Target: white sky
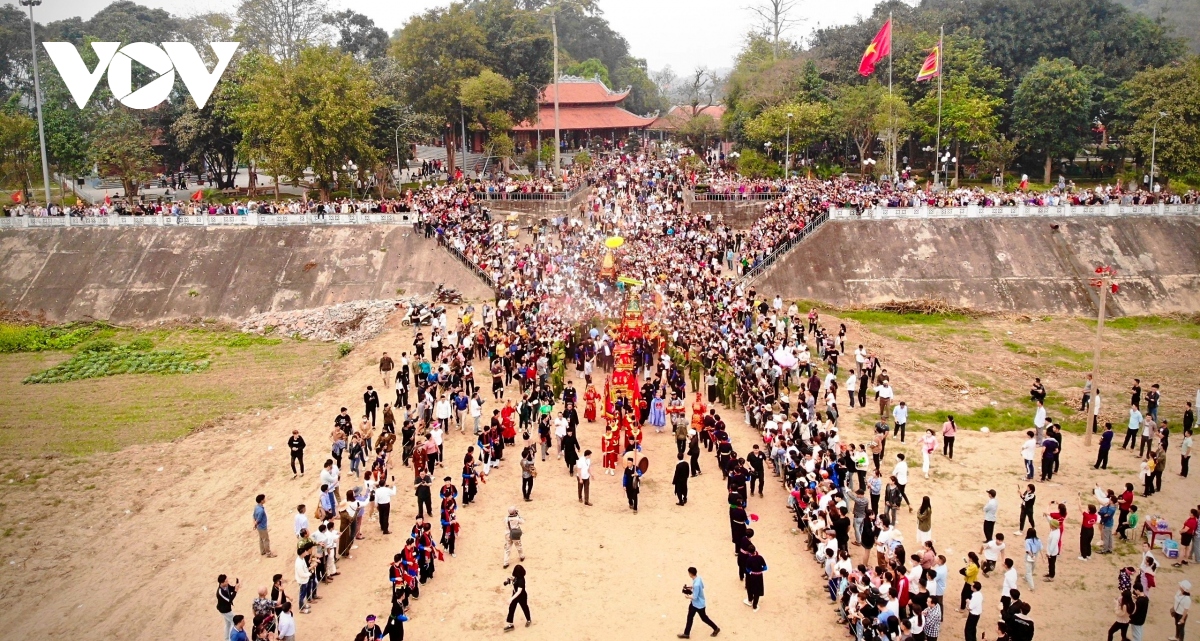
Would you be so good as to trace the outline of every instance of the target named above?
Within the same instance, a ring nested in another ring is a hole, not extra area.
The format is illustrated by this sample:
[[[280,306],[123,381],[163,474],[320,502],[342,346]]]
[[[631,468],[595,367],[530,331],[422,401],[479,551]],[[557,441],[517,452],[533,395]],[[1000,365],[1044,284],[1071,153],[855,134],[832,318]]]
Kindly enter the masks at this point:
[[[668,64],[679,74],[701,65],[716,69],[730,68],[745,34],[755,25],[754,15],[746,8],[758,0],[599,0],[599,4],[612,27],[627,39],[635,56],[646,58],[650,69],[659,69]],[[795,12],[806,21],[789,34],[793,39],[805,36],[814,28],[850,22],[858,15],[868,15],[877,0],[841,0],[829,6],[814,0],[801,0]],[[411,0],[369,1],[329,0],[332,8],[351,8],[368,16],[390,33],[404,24],[409,17],[433,7],[449,4],[449,0]],[[108,4],[111,0],[43,0],[43,4],[35,9],[35,20],[43,23],[74,16],[88,18]],[[175,15],[187,15],[213,10],[232,10],[237,4],[237,0],[137,0],[141,5],[165,9]]]

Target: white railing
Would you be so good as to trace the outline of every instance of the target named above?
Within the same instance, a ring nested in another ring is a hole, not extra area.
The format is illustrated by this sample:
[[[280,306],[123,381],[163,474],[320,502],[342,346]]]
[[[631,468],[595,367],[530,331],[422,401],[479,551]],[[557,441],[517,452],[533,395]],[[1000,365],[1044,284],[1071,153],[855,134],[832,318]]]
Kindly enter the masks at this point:
[[[850,208],[832,208],[829,216],[833,220],[881,220],[904,219],[961,218],[1065,217],[1104,216],[1112,217],[1125,216],[1200,215],[1200,205],[1195,204],[1181,205],[1119,205],[1114,203],[1106,205],[1078,206],[1067,205],[1053,206],[1028,206],[1023,204],[998,207],[981,207],[977,205],[968,205],[964,207],[935,207],[897,208],[875,207],[860,212]]]
[[[234,227],[311,225],[316,226],[341,225],[413,225],[417,220],[417,212],[399,213],[367,213],[329,214],[322,216],[315,214],[272,214],[220,215],[156,216],[115,216],[75,217],[56,216],[44,217],[0,217],[0,229],[12,229],[58,227],[100,227],[104,228],[149,226],[154,227],[182,226],[187,227]]]

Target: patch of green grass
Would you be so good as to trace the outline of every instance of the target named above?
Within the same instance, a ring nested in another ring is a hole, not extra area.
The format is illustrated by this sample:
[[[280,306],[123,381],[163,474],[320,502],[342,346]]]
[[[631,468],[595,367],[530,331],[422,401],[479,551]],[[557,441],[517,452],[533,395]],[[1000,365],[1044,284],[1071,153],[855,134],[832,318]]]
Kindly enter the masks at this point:
[[[947,420],[949,415],[953,415],[957,426],[961,429],[977,430],[986,426],[990,432],[1000,432],[1023,431],[1033,429],[1034,410],[1032,406],[1013,405],[993,406],[988,405],[969,412],[928,411],[909,410],[909,429],[918,424],[922,430],[933,426],[935,433],[940,433],[939,426]],[[1061,425],[1064,431],[1083,433],[1083,423],[1063,420],[1051,411],[1051,415]]]
[[[1052,344],[1042,347],[1029,346],[1010,340],[1004,340],[1002,344],[1007,349],[1016,354],[1042,360],[1044,364],[1065,369],[1084,371],[1091,368],[1091,355],[1059,344]]]
[[[1122,331],[1164,330],[1181,337],[1200,341],[1200,315],[1195,315],[1185,317],[1163,316],[1130,316],[1106,319],[1105,324],[1105,330],[1111,329]],[[1095,319],[1079,319],[1094,331],[1096,324]]]
[[[7,323],[0,323],[0,353],[35,352],[49,350],[66,350],[72,348],[94,335],[100,327],[90,324],[71,324],[53,327],[44,327],[36,325],[22,325]]]
[[[94,344],[91,349],[83,349],[72,358],[51,368],[32,374],[21,381],[26,384],[43,384],[58,383],[123,374],[183,374],[197,372],[209,367],[206,353],[175,350],[148,351],[152,345],[148,339],[141,338],[124,347]]]
[[[869,310],[837,312],[838,317],[853,319],[865,325],[894,326],[921,325],[938,325],[949,321],[956,322],[971,320],[966,316],[957,314],[927,314],[903,313]]]
[[[142,346],[149,342],[154,350],[208,355],[209,366],[182,379],[168,380],[159,375],[130,373],[37,386],[37,402],[31,401],[30,388],[21,384],[24,377],[69,362],[73,354],[58,351],[0,354],[0,450],[0,460],[47,454],[84,456],[103,451],[114,451],[130,445],[172,440],[227,415],[267,408],[291,398],[301,398],[328,384],[328,365],[337,356],[336,346],[320,342],[269,339],[252,336],[248,345],[235,332],[219,329],[175,328],[141,330],[114,328],[99,331],[93,338],[113,342],[126,351],[132,342]],[[134,351],[135,355],[149,355],[155,351]]]

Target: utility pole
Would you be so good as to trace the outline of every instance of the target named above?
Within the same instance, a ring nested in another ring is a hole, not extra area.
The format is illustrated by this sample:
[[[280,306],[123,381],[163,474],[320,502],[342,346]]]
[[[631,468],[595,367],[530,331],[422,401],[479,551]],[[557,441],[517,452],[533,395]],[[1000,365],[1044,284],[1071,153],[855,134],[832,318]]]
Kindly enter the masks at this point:
[[[1099,402],[1099,387],[1100,365],[1102,349],[1102,333],[1106,316],[1106,308],[1107,296],[1111,288],[1115,295],[1117,288],[1113,281],[1115,270],[1112,266],[1102,266],[1095,269],[1098,277],[1091,280],[1090,285],[1099,288],[1099,302],[1097,326],[1094,347],[1092,380],[1093,388],[1093,403]],[[1095,426],[1085,415],[1085,425],[1084,446],[1091,446],[1092,434]],[[1098,411],[1088,412],[1098,418]]]
[[[1165,112],[1160,111],[1153,127],[1152,136],[1152,143],[1151,164],[1149,180],[1149,189],[1152,195],[1154,193],[1156,168],[1155,165],[1155,152],[1157,127],[1160,120],[1168,114]]]
[[[467,161],[467,145],[465,123],[465,112],[460,105],[460,117],[462,137],[462,144],[463,156],[462,163],[464,180],[467,180],[467,169],[466,165]]]
[[[889,53],[888,55],[889,65],[888,69],[889,109],[891,125],[889,136],[891,143],[892,152],[890,162],[890,171],[894,176],[897,172],[897,155],[898,137],[896,129],[894,111],[894,103],[890,102],[893,96],[893,69],[894,47],[889,47]],[[894,35],[894,28],[893,15],[889,11],[889,23],[892,27],[892,32]]]
[[[790,128],[792,119],[794,114],[789,112],[787,115],[788,121],[786,138],[785,161],[785,179],[790,178]]]
[[[935,156],[934,187],[936,188],[939,183],[939,174],[937,165],[940,161],[941,153],[940,147],[941,125],[942,115],[943,85],[942,81],[945,71],[942,63],[944,59],[944,24],[940,29],[939,33],[938,54],[938,107]]]
[[[554,179],[557,184],[560,178],[560,151],[561,147],[559,121],[560,110],[559,103],[559,52],[558,39],[556,25],[556,12],[551,12],[551,20],[554,52],[553,52],[554,114],[555,149],[554,150]]]
[[[47,210],[51,204],[51,191],[45,138],[43,117],[40,93],[40,82],[37,58],[35,27],[32,7],[41,5],[42,0],[20,0],[20,5],[29,7],[29,15],[33,74],[35,86],[35,101],[38,124],[40,148],[44,183],[44,190]]]

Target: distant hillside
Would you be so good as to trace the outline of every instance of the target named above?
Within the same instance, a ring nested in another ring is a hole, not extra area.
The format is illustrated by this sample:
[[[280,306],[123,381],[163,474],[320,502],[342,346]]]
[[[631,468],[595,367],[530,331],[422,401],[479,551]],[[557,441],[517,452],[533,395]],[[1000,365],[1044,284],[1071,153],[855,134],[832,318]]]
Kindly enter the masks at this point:
[[[1200,54],[1200,0],[1115,0],[1120,4],[1152,19],[1162,19],[1164,25],[1168,27],[1171,34],[1184,39],[1192,52]]]

